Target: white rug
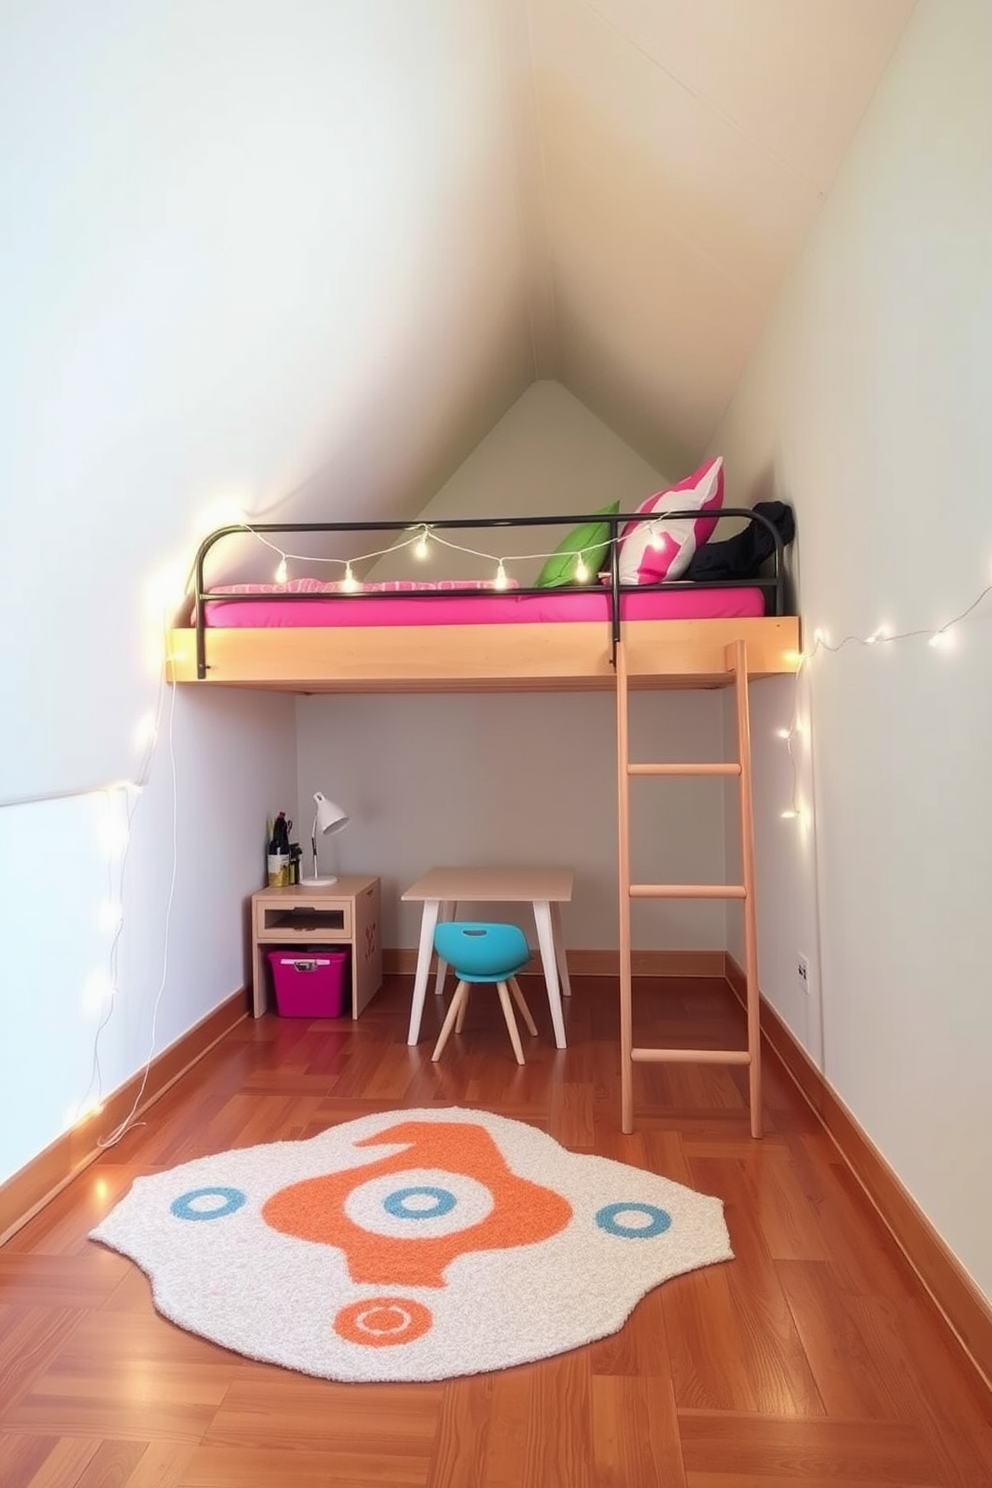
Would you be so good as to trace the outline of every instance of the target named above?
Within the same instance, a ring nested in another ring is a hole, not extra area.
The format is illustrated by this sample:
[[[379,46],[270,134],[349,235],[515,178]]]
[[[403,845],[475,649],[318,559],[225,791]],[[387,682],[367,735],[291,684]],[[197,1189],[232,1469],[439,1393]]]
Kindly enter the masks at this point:
[[[641,1296],[672,1276],[732,1257],[721,1201],[654,1174],[605,1158],[570,1153],[536,1128],[486,1112],[452,1108],[384,1112],[331,1128],[312,1140],[226,1151],[138,1180],[90,1237],[130,1257],[151,1277],[157,1310],[180,1326],[245,1355],[317,1376],[349,1381],[433,1380],[504,1368],[571,1349],[618,1331]]]

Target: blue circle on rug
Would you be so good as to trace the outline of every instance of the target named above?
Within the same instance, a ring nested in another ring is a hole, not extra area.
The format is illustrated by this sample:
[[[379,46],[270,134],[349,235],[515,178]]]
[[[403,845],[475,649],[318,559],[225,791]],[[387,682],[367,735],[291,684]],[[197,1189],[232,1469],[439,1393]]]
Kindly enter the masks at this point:
[[[400,1189],[389,1195],[383,1202],[384,1209],[395,1218],[420,1220],[437,1218],[451,1212],[456,1206],[456,1197],[450,1190],[424,1185]],[[408,1208],[408,1201],[412,1198],[422,1196],[435,1199],[434,1207],[425,1208]]]
[[[608,1234],[618,1237],[635,1239],[652,1238],[666,1231],[672,1224],[671,1216],[662,1209],[650,1204],[638,1202],[608,1204],[600,1209],[595,1216],[596,1224]],[[642,1225],[628,1225],[621,1222],[617,1216],[632,1213],[646,1216],[649,1223]]]
[[[186,1220],[201,1221],[213,1220],[226,1217],[240,1209],[247,1201],[247,1196],[243,1191],[230,1187],[217,1186],[201,1188],[187,1192],[174,1200],[170,1206],[172,1214],[178,1218]],[[210,1197],[224,1200],[220,1207],[202,1210],[193,1207],[194,1201]]]

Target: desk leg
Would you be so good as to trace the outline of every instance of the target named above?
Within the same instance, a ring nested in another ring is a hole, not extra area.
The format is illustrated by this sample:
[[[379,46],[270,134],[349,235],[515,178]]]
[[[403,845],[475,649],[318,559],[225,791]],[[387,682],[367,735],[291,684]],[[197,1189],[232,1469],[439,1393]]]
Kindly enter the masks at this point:
[[[554,943],[556,955],[556,962],[559,972],[563,996],[571,996],[571,989],[566,957],[561,917],[560,903],[554,902],[550,907]]]
[[[566,1042],[558,977],[556,965],[554,937],[549,901],[534,901],[533,907],[556,1043],[557,1048],[566,1048]]]
[[[438,956],[435,986],[435,995],[439,997],[443,993],[447,967],[448,963]],[[439,922],[449,922],[457,918],[458,908],[457,902],[441,902],[439,914]]]
[[[434,932],[436,927],[440,907],[439,901],[429,900],[424,902],[418,956],[407,1045],[414,1045],[418,1042],[422,1015],[433,947]]]

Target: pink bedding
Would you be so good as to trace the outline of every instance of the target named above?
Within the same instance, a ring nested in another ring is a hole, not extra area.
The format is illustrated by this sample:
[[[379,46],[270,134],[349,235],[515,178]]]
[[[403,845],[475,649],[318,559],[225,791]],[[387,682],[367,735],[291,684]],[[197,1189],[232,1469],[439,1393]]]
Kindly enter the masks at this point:
[[[267,600],[265,595],[293,588],[292,582],[282,589],[275,585],[237,586],[238,598],[205,604],[205,622],[208,626],[230,628],[388,626],[411,626],[598,621],[609,622],[611,615],[609,591],[548,589],[537,595],[508,592],[488,592],[459,597],[439,592],[416,598],[402,591],[332,601],[319,597],[320,588],[297,589],[316,597],[285,602]],[[691,588],[664,591],[640,590],[621,594],[621,617],[628,620],[727,618],[765,615],[764,593],[759,588]]]

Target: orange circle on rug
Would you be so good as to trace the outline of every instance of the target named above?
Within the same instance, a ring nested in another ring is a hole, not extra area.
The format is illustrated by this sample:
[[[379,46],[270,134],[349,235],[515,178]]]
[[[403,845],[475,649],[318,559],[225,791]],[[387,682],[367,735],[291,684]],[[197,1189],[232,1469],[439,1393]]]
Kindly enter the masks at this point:
[[[400,1297],[379,1297],[356,1302],[342,1309],[334,1318],[334,1329],[346,1342],[373,1347],[384,1347],[408,1343],[420,1337],[433,1326],[433,1315],[429,1309],[417,1301]]]

